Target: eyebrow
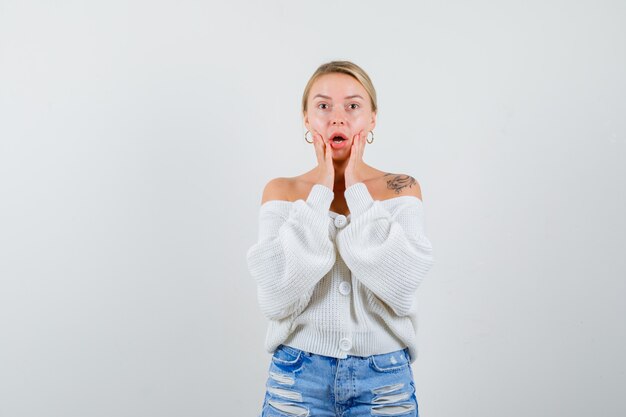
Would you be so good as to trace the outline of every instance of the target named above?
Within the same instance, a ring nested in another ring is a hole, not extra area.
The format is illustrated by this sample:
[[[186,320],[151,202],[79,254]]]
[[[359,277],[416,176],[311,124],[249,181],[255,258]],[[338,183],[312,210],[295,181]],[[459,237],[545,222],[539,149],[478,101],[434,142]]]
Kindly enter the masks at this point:
[[[313,99],[320,97],[320,98],[329,99],[330,101],[331,97],[325,95],[319,94],[318,94],[314,96]],[[357,94],[356,95],[346,96],[345,99],[359,98],[363,99],[363,97]]]

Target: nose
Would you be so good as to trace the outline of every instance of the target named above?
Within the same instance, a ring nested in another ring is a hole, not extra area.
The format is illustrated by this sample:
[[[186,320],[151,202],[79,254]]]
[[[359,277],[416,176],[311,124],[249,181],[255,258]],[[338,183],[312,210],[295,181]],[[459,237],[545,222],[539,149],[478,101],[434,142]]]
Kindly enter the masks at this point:
[[[332,120],[332,125],[343,125],[345,124],[345,120],[344,119],[341,115],[337,114],[334,114]]]
[[[331,122],[333,126],[339,125],[343,126],[345,123],[345,116],[344,109],[343,109],[339,106],[333,106],[333,108]]]

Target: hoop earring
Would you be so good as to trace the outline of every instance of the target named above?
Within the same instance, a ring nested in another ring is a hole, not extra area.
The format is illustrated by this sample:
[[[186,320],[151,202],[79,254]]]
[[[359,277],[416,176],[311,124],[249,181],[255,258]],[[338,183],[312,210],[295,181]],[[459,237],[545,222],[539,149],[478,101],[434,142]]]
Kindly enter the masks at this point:
[[[307,134],[310,133],[309,130],[307,130],[304,136],[306,142],[310,144],[315,142],[312,140],[310,143],[307,138]]]
[[[369,138],[369,134],[368,137],[366,139],[368,144],[371,144],[374,140],[374,135],[373,131],[368,132],[372,134],[372,138],[370,142]]]

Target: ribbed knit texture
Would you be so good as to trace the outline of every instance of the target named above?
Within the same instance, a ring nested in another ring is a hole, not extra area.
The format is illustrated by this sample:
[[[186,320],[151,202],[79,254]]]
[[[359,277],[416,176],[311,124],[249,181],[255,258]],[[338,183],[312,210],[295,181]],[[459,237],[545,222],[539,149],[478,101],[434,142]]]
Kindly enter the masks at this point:
[[[401,196],[382,201],[374,200],[363,182],[358,182],[347,188],[344,194],[351,214],[343,216],[328,210],[335,196],[331,189],[321,184],[314,184],[306,200],[289,201],[273,200],[265,202],[260,208],[258,240],[246,253],[249,271],[256,281],[259,307],[269,321],[264,348],[272,354],[280,343],[314,353],[339,358],[349,355],[366,356],[394,351],[408,347],[412,363],[418,356],[416,343],[417,321],[415,297],[416,290],[434,262],[431,243],[424,234],[424,216],[422,200],[413,196]],[[342,281],[350,284],[348,293]]]

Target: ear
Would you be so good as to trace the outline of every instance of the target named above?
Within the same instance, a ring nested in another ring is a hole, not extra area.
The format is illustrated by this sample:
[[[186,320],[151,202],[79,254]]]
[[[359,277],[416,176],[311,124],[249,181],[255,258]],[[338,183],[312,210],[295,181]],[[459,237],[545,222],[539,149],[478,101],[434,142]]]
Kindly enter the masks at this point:
[[[376,112],[372,112],[372,118],[370,123],[370,127],[369,130],[374,130],[376,123],[376,118],[377,114]]]
[[[303,120],[304,124],[308,131],[309,129],[310,131],[310,126],[307,113],[306,111],[304,112],[303,113]]]

